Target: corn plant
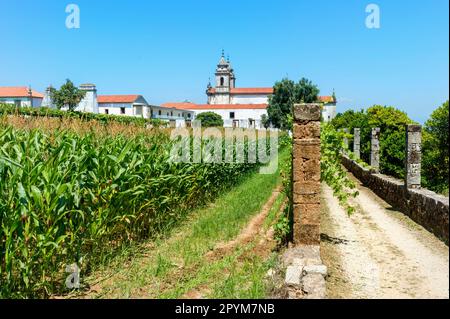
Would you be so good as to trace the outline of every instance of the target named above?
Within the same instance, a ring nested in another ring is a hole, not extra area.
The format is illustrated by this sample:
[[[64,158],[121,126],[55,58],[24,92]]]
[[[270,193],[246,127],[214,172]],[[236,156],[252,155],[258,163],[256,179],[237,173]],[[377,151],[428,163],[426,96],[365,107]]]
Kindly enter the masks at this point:
[[[108,252],[114,251],[117,247],[161,234],[178,222],[193,208],[208,202],[223,190],[239,182],[243,176],[256,169],[257,163],[196,163],[174,163],[169,160],[172,143],[167,134],[161,131],[151,134],[138,134],[134,136],[97,134],[93,132],[79,134],[72,130],[19,129],[0,121],[0,297],[45,297],[66,291],[64,283],[66,265],[82,263],[82,271],[86,272]],[[248,141],[243,148],[248,150]]]

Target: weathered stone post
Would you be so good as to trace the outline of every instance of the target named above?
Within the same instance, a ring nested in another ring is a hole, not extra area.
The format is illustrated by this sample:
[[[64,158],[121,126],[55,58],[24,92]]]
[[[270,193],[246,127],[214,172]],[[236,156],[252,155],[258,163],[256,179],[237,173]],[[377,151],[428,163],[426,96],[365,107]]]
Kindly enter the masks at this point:
[[[347,137],[344,137],[343,141],[344,143],[344,151],[346,152],[348,150],[349,146],[349,141]],[[345,134],[349,134],[349,130],[348,128],[344,128],[343,131]]]
[[[380,132],[380,128],[372,128],[371,137],[371,159],[370,166],[378,173],[380,169],[380,145],[379,140]]]
[[[360,159],[360,128],[354,128],[354,132],[353,147],[353,151],[355,158],[356,159]]]
[[[406,141],[405,176],[405,185],[406,189],[415,188],[421,188],[421,125],[406,125]]]
[[[320,126],[321,104],[295,104],[294,109],[293,146],[293,161],[292,165],[293,175],[294,235],[294,244],[299,245],[320,245]]]

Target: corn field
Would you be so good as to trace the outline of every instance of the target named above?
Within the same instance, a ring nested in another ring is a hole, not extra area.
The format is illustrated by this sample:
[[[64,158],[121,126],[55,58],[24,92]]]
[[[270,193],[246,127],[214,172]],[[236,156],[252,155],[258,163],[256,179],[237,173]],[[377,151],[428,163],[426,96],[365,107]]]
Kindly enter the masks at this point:
[[[235,184],[247,173],[256,169],[257,164],[204,164],[174,163],[169,161],[171,142],[167,133],[160,131],[132,136],[121,134],[108,135],[89,132],[81,134],[72,130],[24,129],[0,122],[0,298],[47,297],[64,291],[65,266],[75,263],[82,265],[82,271],[86,272],[108,252],[114,251],[121,245],[153,237],[170,228],[193,208],[208,202],[223,190]]]

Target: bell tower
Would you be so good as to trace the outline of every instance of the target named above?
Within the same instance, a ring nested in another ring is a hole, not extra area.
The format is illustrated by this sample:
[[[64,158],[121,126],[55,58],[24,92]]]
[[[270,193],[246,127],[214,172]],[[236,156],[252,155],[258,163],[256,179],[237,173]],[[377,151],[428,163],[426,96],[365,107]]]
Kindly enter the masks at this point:
[[[215,81],[214,96],[209,99],[211,104],[230,104],[230,88],[234,88],[235,77],[229,61],[230,60],[226,61],[224,52],[222,49],[222,55],[217,66],[215,74]]]
[[[231,74],[228,61],[225,60],[224,52],[222,50],[222,55],[216,70],[215,76],[216,78],[216,91],[227,92],[229,92],[231,76]]]

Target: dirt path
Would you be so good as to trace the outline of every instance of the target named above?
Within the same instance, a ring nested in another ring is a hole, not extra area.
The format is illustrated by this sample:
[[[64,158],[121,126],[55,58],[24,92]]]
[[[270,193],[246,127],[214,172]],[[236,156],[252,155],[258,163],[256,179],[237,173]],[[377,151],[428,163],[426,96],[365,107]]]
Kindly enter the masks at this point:
[[[205,258],[212,263],[229,255],[234,253],[239,248],[246,247],[238,257],[238,261],[246,260],[250,255],[252,259],[256,255],[266,260],[274,249],[276,244],[274,238],[274,234],[273,223],[264,228],[264,224],[282,189],[280,184],[273,192],[271,196],[258,214],[254,216],[236,237],[230,241],[217,244],[215,248],[206,254]],[[204,299],[211,291],[207,283],[202,285],[191,290],[181,297],[184,299]],[[285,199],[276,214],[275,220],[287,205],[287,199]],[[239,262],[233,265],[234,268],[240,267]]]
[[[357,212],[349,218],[333,196],[332,191],[328,186],[323,186],[323,198],[326,204],[323,209],[322,246],[322,252],[324,261],[330,269],[330,276],[328,280],[328,293],[330,298],[449,298],[449,249],[445,244],[401,213],[394,210],[371,191],[358,183],[360,194],[354,202],[358,207]]]
[[[271,196],[257,215],[253,217],[250,221],[237,237],[230,241],[225,243],[220,243],[211,251],[206,254],[207,258],[212,259],[223,258],[223,256],[229,254],[235,250],[236,248],[244,246],[253,241],[254,241],[256,236],[260,235],[264,235],[263,238],[271,235],[269,234],[265,234],[273,232],[273,230],[268,231],[264,231],[263,227],[262,227],[275,201],[279,195],[282,187],[278,186],[273,192]]]

